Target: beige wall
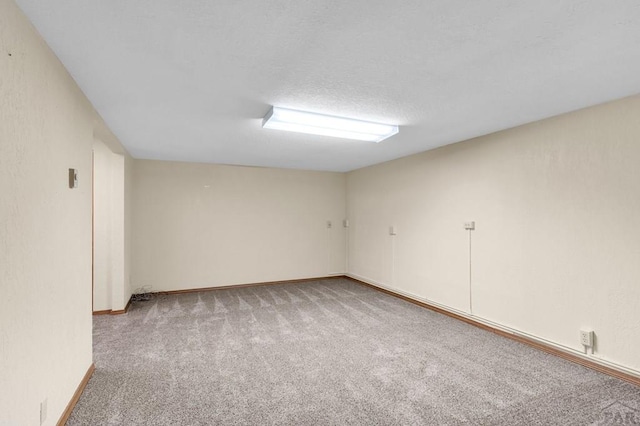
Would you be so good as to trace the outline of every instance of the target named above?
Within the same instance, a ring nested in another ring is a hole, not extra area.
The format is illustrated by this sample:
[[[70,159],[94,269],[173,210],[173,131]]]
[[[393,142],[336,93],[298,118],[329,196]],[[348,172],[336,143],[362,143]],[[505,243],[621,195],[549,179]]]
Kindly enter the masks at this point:
[[[345,229],[341,226],[345,213],[345,174],[335,173],[188,163],[135,160],[134,173],[134,218],[132,288],[150,286],[153,291],[185,289],[324,276],[345,273]],[[332,228],[327,228],[327,221],[332,221]]]
[[[120,153],[111,151],[112,144],[107,145],[95,136],[93,145],[94,191],[94,228],[93,311],[123,310],[131,296],[130,281],[130,264],[131,252],[130,248],[131,220],[131,187],[133,160],[126,152]]]
[[[0,0],[0,349],[0,424],[21,425],[39,425],[40,403],[47,398],[47,426],[56,423],[92,361],[91,272],[91,154],[94,124],[97,119],[92,107],[63,67],[12,1]],[[68,189],[68,168],[77,168],[79,176],[79,188]]]
[[[133,211],[133,173],[135,161],[126,151],[123,155],[124,157],[124,215],[123,228],[124,234],[123,238],[125,258],[124,259],[124,278],[122,300],[123,308],[115,307],[112,309],[116,310],[123,309],[128,302],[133,292],[133,287],[131,279],[132,259]]]
[[[581,326],[594,329],[598,338],[595,359],[640,371],[640,228],[634,225],[640,213],[640,96],[636,96],[353,172],[348,175],[348,213],[350,224],[349,274],[458,310],[572,350],[583,351],[578,338]],[[465,221],[476,221],[476,230],[470,233],[462,228]],[[388,234],[389,225],[398,226],[395,238]]]
[[[111,161],[113,154],[100,140],[95,139],[93,145],[93,183],[94,187],[93,202],[93,239],[93,311],[111,310],[112,302],[112,283],[115,279],[112,264],[112,256],[111,249],[112,243],[111,218],[113,214],[111,207],[112,190],[111,173]]]

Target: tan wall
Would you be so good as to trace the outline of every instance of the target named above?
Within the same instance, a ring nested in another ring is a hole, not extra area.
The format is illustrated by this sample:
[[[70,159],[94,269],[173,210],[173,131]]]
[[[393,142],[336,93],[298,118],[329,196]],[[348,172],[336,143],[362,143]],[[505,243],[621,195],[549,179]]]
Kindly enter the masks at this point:
[[[583,351],[578,339],[580,327],[592,327],[597,336],[596,358],[640,371],[640,260],[640,228],[634,225],[640,214],[640,95],[416,155],[356,171],[348,174],[348,214],[352,225],[350,229],[349,271],[352,275],[468,313],[471,299],[473,315],[576,351]],[[465,221],[476,221],[476,230],[470,233],[462,228]],[[397,225],[397,236],[389,236],[388,226]]]
[[[91,268],[91,155],[94,125],[97,117],[90,104],[44,42],[12,1],[2,0],[0,4],[0,354],[0,424],[21,425],[39,425],[40,403],[47,398],[47,426],[56,423],[92,361]],[[79,188],[68,189],[68,168],[77,168],[79,176]]]
[[[153,291],[196,288],[313,277],[345,273],[345,230],[342,226],[345,210],[345,174],[337,173],[187,163],[135,160],[134,176],[133,289],[150,285]],[[333,228],[327,229],[327,220],[333,221]]]
[[[94,138],[93,148],[94,186],[94,228],[93,311],[116,310],[123,310],[131,295],[130,282],[130,264],[131,252],[130,248],[131,220],[131,187],[133,160],[126,152],[122,153],[112,152],[110,145],[103,143],[101,139]]]
[[[131,279],[132,273],[132,246],[133,224],[133,173],[135,161],[128,153],[124,153],[124,160],[124,240],[124,272],[123,295],[122,303],[123,309],[128,302],[133,292]],[[117,306],[112,309],[121,309]]]
[[[94,188],[93,201],[94,208],[93,229],[94,240],[93,245],[93,311],[111,310],[112,302],[112,284],[117,278],[117,273],[112,269],[113,255],[111,251],[113,235],[111,220],[113,216],[112,205],[112,162],[113,154],[106,145],[96,138],[93,144],[93,166],[94,170],[93,179]]]

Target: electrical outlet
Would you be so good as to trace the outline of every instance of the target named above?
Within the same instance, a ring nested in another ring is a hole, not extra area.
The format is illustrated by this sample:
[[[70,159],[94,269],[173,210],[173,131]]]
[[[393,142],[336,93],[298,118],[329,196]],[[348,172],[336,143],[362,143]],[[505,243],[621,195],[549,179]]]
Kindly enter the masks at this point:
[[[326,227],[329,229],[333,228],[332,227],[332,223],[329,219],[326,223]]]
[[[465,222],[464,225],[464,229],[467,230],[475,230],[475,222],[473,221],[469,221],[471,222]]]
[[[580,329],[580,340],[582,345],[586,347],[593,347],[594,337],[594,332],[591,330],[582,329],[581,331]]]
[[[40,425],[44,424],[45,420],[46,422],[47,414],[47,404],[48,400],[46,397],[40,404]]]

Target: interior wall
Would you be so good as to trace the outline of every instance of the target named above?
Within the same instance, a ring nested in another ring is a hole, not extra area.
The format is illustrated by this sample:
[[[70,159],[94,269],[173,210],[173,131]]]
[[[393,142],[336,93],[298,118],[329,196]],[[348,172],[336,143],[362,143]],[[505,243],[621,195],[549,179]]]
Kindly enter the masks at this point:
[[[99,140],[95,139],[93,145],[93,240],[93,311],[110,310],[112,305],[112,283],[115,277],[111,266],[112,260],[111,248],[112,244],[111,218],[113,213],[111,208],[112,188],[111,176],[112,172],[111,162],[112,152]]]
[[[640,368],[640,330],[638,326],[638,301],[640,297],[640,229],[633,224],[640,215],[640,95],[348,173],[349,258],[349,272],[352,276],[457,310],[580,353],[579,328],[590,328],[596,332],[596,359],[638,372]],[[462,228],[465,221],[475,221],[476,229],[468,232]],[[396,226],[397,236],[388,235],[391,225]]]
[[[133,243],[133,288],[149,287],[152,291],[175,290],[305,278],[345,273],[345,229],[342,222],[345,215],[345,174],[336,173],[158,161],[135,160],[134,174]],[[327,228],[327,221],[332,221],[332,228]]]
[[[131,279],[132,273],[132,242],[133,228],[132,224],[133,218],[133,176],[134,160],[126,151],[123,155],[124,161],[124,224],[123,222],[124,232],[124,275],[122,307],[113,309],[124,309],[129,301],[134,290]]]
[[[91,269],[91,183],[93,130],[96,114],[80,90],[13,1],[1,0],[0,5],[0,193],[0,343],[0,425],[40,425],[40,403],[46,400],[46,426],[56,423],[92,362]],[[77,168],[79,180],[77,189],[69,189],[68,168]]]
[[[99,139],[94,138],[93,150],[94,184],[93,202],[94,206],[94,228],[93,307],[94,312],[109,310],[118,311],[124,309],[131,295],[130,284],[130,262],[131,252],[130,248],[131,220],[131,186],[133,159],[126,153],[116,153]]]
[[[131,296],[130,271],[131,199],[131,165],[134,161],[127,155],[114,153],[98,139],[94,139],[93,148],[93,305],[93,311],[119,311],[124,309]]]
[[[110,178],[112,198],[111,196],[110,238],[111,244],[110,250],[111,254],[111,267],[113,279],[111,289],[111,310],[123,310],[125,302],[125,289],[130,287],[125,278],[125,237],[124,233],[125,209],[124,190],[125,192],[124,171],[125,160],[123,155],[113,153],[110,158],[111,168],[111,174]]]

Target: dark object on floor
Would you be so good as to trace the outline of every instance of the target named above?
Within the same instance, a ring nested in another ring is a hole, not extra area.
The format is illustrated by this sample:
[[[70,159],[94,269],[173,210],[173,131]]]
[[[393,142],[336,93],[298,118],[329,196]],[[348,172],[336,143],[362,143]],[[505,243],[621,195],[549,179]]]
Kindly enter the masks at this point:
[[[153,293],[140,293],[136,294],[133,294],[131,297],[131,301],[134,302],[146,301],[150,301],[153,295],[151,294]]]

